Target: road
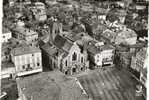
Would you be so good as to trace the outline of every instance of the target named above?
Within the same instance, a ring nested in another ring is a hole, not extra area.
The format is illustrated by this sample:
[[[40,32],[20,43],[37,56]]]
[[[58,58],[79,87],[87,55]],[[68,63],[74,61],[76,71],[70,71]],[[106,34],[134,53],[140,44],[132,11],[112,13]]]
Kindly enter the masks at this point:
[[[1,87],[2,92],[6,92],[7,93],[7,97],[9,97],[5,100],[17,100],[18,96],[17,84],[15,80],[9,79],[3,79],[1,80],[2,84],[2,89]]]
[[[129,74],[127,74],[122,70],[118,70],[115,68],[108,68],[110,69],[102,70],[98,69],[94,70],[89,73],[88,74],[77,77],[84,89],[86,91],[90,98],[92,98],[93,100],[144,100],[140,98],[138,99],[137,99],[135,95],[135,85],[134,80],[132,80]]]

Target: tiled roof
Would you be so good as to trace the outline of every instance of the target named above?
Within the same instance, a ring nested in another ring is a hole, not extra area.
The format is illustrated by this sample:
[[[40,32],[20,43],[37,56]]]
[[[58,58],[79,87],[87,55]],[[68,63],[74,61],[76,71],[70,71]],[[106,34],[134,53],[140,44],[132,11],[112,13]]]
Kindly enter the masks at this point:
[[[62,49],[65,51],[69,52],[69,51],[71,48],[73,44],[73,43],[66,41]]]
[[[38,33],[30,29],[23,27],[17,27],[13,29],[15,31],[24,35],[28,36],[29,35],[33,35]]]
[[[47,53],[52,56],[57,53],[57,49],[49,43],[47,43],[41,47],[42,49],[43,50]]]
[[[58,34],[55,38],[54,43],[54,45],[60,49],[62,48],[67,40],[61,36],[59,35]]]
[[[63,50],[67,52],[69,52],[69,51],[73,44],[73,42],[68,40],[65,38],[59,35],[58,34],[55,38],[54,43],[54,45],[58,48]]]
[[[12,49],[11,53],[15,56],[27,54],[39,52],[41,52],[41,50],[40,49],[36,47],[26,46],[23,46],[19,47]]]
[[[136,35],[135,31],[132,30],[128,28],[125,30],[121,30],[123,31],[118,32],[118,35],[122,35],[121,36],[126,38],[137,37],[137,33]]]
[[[114,49],[114,47],[110,45],[106,44],[105,46],[105,44],[97,47],[97,46],[94,45],[98,42],[92,41],[88,43],[87,48],[88,51],[93,54],[97,54],[101,52],[102,51],[112,49]]]
[[[108,29],[104,31],[101,35],[107,39],[111,41],[114,41],[115,36],[116,38],[117,33],[112,31]]]
[[[94,31],[98,31],[96,32],[100,31],[103,31],[107,29],[107,26],[104,25],[96,22],[97,23],[93,23],[92,26],[92,30]]]

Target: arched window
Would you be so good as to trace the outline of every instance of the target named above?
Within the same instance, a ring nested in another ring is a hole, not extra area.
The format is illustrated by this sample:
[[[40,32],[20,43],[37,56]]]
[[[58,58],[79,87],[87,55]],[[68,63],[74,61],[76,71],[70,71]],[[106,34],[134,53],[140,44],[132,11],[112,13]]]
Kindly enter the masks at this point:
[[[74,51],[74,54],[72,56],[72,61],[75,61],[77,59],[77,55]]]
[[[67,59],[65,62],[65,66],[67,66]]]
[[[81,63],[83,63],[83,59],[84,60],[82,56],[81,58]]]

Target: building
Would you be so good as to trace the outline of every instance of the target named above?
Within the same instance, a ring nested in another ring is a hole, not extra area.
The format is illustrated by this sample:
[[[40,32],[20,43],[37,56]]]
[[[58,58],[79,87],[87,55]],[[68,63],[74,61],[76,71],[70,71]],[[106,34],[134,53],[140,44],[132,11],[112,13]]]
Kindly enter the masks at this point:
[[[112,31],[113,30],[107,29],[104,31],[103,32],[101,35],[101,38],[107,43],[108,42],[109,43],[113,43],[114,45],[115,41],[115,37],[117,36],[117,33]]]
[[[46,43],[42,46],[41,45],[42,55],[42,59],[45,59],[41,62],[43,62],[43,71],[44,69],[51,70],[58,69],[58,61],[61,57],[62,56],[61,53],[58,53],[58,49],[54,46],[48,42]]]
[[[118,66],[124,68],[128,69],[130,67],[132,54],[129,49],[126,48],[128,47],[121,47],[120,46],[121,50],[117,51],[117,53],[119,56],[119,62],[116,63],[120,63],[117,65],[120,65]],[[122,51],[122,49],[123,49],[123,50]]]
[[[122,44],[132,45],[136,44],[137,40],[137,36],[135,32],[132,30],[128,28],[124,27],[121,29],[115,28],[110,30],[110,29],[105,30],[101,35],[103,39],[109,42],[117,45]]]
[[[33,11],[33,15],[34,15],[36,20],[41,21],[45,21],[47,18],[46,11],[44,3],[40,2],[35,2],[35,6],[31,7],[32,13]]]
[[[13,34],[12,32],[13,36],[14,37],[20,40],[24,41],[29,45],[33,46],[37,46],[36,43],[37,45],[38,33],[28,28],[22,27],[17,27],[13,29]]]
[[[98,19],[101,19],[106,20],[106,17],[108,13],[109,9],[100,8],[98,7],[97,9]]]
[[[49,62],[52,62],[49,64],[53,64],[49,66],[54,66],[51,68],[59,68],[60,70],[61,71],[66,74],[71,75],[77,73],[81,72],[79,71],[84,71],[88,69],[88,62],[89,64],[87,57],[87,52],[82,48],[75,43],[77,42],[73,42],[59,35],[58,34],[55,38],[53,45],[54,44],[53,46],[45,46],[49,44],[47,44],[41,48],[44,50],[42,51],[47,53],[42,53],[48,55],[48,57],[47,57]]]
[[[93,67],[97,68],[95,67],[100,67],[108,65],[113,65],[114,56],[115,50],[113,46],[106,44],[102,43],[104,42],[100,42],[90,41],[92,42],[88,42],[87,49],[89,57],[90,63],[90,67],[95,68]]]
[[[8,45],[4,45],[2,46],[1,55],[1,60],[2,62],[6,62],[10,61],[11,58],[10,53],[11,49]]]
[[[16,79],[17,83],[18,92],[19,96],[19,99],[24,100],[88,100],[87,97],[88,96],[83,95],[81,89],[74,78],[69,78],[60,72],[57,72],[54,71],[50,72],[46,72],[40,73],[36,75],[31,75],[23,78],[23,77]]]
[[[131,66],[130,66],[132,70],[133,70],[138,74],[136,76],[138,77],[136,78],[140,78],[140,74],[143,68],[144,68],[145,62],[147,60],[145,60],[147,56],[146,52],[147,54],[147,49],[148,48],[144,47],[143,48],[139,50],[136,54],[137,55],[132,56],[131,61]]]
[[[15,67],[13,63],[9,62],[3,62],[1,65],[1,72],[0,76],[2,79],[5,78],[12,78],[12,75],[16,74],[15,73]]]
[[[3,27],[2,30],[2,38],[1,42],[4,43],[4,42],[8,42],[11,37],[12,39],[12,35],[11,30],[10,32],[7,28]]]
[[[9,5],[10,7],[14,6],[14,5],[16,1],[17,0],[9,0]]]
[[[42,65],[41,50],[39,48],[28,46],[21,46],[23,47],[18,47],[11,50],[11,60],[14,64],[15,65],[16,75],[19,76],[27,75],[35,73],[42,72]]]
[[[142,85],[143,96],[146,98],[147,96],[146,92],[147,94],[147,83],[146,85],[147,81],[147,67],[143,68],[143,69],[140,74],[140,81]]]
[[[139,72],[141,72],[141,71],[144,66],[146,55],[147,50],[146,52],[147,48],[144,47],[143,49],[139,49],[141,50],[137,52],[135,56],[132,57],[132,61],[134,61],[135,63],[136,64],[131,64],[131,68]],[[132,62],[132,63],[133,63],[134,62]]]
[[[52,28],[51,33],[51,39],[53,42],[56,36],[57,35],[62,33],[63,31],[62,27],[64,27],[61,25],[63,24],[57,21],[56,21],[52,23],[54,24],[52,26],[51,30]]]
[[[118,32],[118,34],[115,39],[115,44],[119,44],[124,43],[122,44],[132,45],[136,44],[137,40],[137,34],[135,33],[136,32],[128,28],[124,28],[122,31]]]

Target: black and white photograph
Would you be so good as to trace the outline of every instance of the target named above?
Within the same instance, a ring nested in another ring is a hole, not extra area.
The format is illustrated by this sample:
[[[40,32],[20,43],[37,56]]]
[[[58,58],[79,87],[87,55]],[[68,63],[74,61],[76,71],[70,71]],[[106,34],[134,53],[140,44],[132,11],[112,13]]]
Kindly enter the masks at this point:
[[[1,0],[0,15],[1,19],[0,34],[0,52],[1,56],[0,71],[0,100],[148,100],[147,93],[147,85],[148,81],[147,77],[148,71],[148,32],[149,27],[148,23],[149,15],[149,0]]]

